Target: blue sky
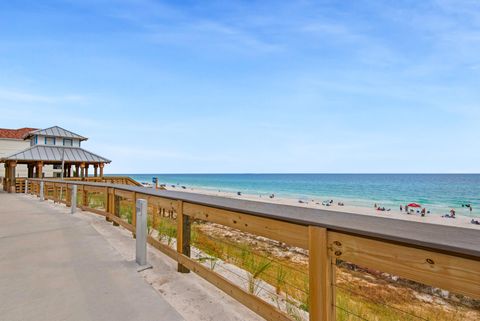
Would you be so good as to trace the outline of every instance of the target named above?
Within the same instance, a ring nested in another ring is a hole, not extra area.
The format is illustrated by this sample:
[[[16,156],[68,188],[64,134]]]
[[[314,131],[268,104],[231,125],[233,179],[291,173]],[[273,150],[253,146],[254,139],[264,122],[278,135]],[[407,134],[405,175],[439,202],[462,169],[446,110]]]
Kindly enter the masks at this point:
[[[113,160],[107,173],[276,172],[480,172],[480,2],[474,1],[199,1],[107,0],[25,1],[0,2],[0,127],[48,127],[56,124],[91,138],[83,146]]]

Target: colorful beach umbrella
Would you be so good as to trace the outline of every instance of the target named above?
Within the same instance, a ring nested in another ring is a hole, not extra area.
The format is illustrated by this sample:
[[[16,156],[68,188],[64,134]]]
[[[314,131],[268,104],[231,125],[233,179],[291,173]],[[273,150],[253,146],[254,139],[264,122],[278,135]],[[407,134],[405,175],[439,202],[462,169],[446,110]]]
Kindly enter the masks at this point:
[[[419,208],[422,206],[419,204],[415,203],[411,203],[406,206],[410,207]]]

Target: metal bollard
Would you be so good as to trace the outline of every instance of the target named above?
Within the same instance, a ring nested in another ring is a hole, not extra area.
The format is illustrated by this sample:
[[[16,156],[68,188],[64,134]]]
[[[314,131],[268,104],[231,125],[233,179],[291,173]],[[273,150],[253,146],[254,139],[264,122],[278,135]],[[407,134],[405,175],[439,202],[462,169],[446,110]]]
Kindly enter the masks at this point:
[[[71,200],[71,214],[74,214],[76,212],[77,202],[77,185],[72,185]]]
[[[136,202],[136,263],[141,266],[145,266],[147,263],[147,258],[146,260],[147,252],[146,240],[147,234],[147,201],[143,199],[138,199]]]
[[[40,183],[40,191],[39,193],[40,201],[44,201],[44,183],[42,180]]]
[[[28,180],[25,180],[25,194],[28,194]]]

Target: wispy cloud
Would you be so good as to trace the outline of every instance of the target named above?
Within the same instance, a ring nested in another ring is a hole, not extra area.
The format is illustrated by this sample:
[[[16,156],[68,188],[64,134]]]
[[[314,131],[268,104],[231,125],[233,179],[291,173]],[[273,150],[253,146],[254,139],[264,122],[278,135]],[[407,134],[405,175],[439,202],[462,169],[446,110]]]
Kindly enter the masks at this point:
[[[59,95],[46,95],[17,90],[15,89],[4,89],[0,89],[0,101],[16,102],[23,103],[48,103],[71,102],[76,102],[83,101],[87,98],[85,96],[73,94]]]
[[[153,43],[183,46],[197,49],[223,50],[247,54],[257,54],[274,52],[282,49],[281,45],[270,40],[263,39],[259,34],[250,30],[245,25],[219,19],[214,19],[206,15],[190,12],[186,6],[183,10],[162,2],[143,1],[136,2],[122,2],[121,5],[109,10],[109,15],[125,21],[143,29],[144,37]]]
[[[147,36],[152,42],[159,43],[189,46],[187,47],[205,50],[220,50],[246,54],[262,54],[282,51],[282,45],[263,40],[251,33],[236,27],[208,20],[199,20],[183,24],[178,26],[173,30],[166,26],[162,25],[149,26],[150,32]]]

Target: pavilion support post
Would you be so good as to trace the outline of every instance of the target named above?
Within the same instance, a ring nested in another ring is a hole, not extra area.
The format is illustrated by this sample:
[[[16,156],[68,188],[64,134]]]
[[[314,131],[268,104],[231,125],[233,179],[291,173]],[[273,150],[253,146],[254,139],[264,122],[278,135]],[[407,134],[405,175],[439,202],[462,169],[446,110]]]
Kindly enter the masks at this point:
[[[37,178],[43,178],[43,164],[42,162],[38,162],[36,165],[36,174]]]
[[[33,164],[28,164],[27,167],[28,168],[28,172],[27,177],[29,178],[33,178],[34,176],[34,168]]]
[[[94,164],[94,177],[97,177],[98,175],[98,164]]]
[[[10,190],[10,167],[8,163],[5,163],[5,175],[3,178],[3,189],[6,193],[7,192]]]
[[[104,163],[100,163],[99,165],[100,169],[100,176],[102,179],[104,175],[103,171],[104,167]]]
[[[16,191],[16,177],[15,179],[16,173],[16,162],[9,162],[9,188],[8,192],[11,193],[15,193]]]
[[[89,176],[88,172],[89,168],[89,164],[85,164],[85,176],[83,177],[88,178],[88,174]]]
[[[75,177],[79,177],[80,175],[80,166],[79,164],[75,164]]]
[[[80,177],[83,178],[85,177],[85,165],[83,162],[80,166]]]
[[[71,177],[72,172],[71,174],[72,165],[70,163],[67,168],[67,177]]]

